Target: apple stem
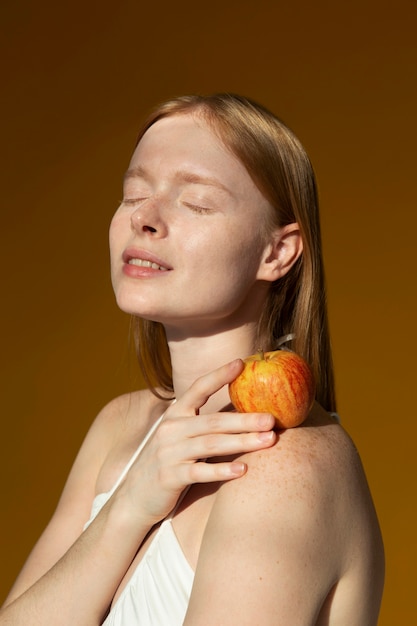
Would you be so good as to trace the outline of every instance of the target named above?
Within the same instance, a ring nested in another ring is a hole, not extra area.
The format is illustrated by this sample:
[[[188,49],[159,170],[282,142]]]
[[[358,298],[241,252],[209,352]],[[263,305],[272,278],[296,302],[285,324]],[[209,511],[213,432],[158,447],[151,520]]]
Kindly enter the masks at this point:
[[[260,360],[264,360],[264,350],[262,348],[258,348],[258,355],[259,353]]]

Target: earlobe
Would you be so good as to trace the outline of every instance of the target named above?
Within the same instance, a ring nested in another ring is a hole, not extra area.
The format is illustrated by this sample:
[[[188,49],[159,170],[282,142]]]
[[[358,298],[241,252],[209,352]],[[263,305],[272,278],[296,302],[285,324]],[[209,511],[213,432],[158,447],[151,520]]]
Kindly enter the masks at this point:
[[[273,282],[286,274],[291,268],[302,254],[303,244],[299,227],[297,223],[291,223],[277,230],[273,235],[272,240],[265,249],[265,254],[260,266],[258,273],[258,279]]]

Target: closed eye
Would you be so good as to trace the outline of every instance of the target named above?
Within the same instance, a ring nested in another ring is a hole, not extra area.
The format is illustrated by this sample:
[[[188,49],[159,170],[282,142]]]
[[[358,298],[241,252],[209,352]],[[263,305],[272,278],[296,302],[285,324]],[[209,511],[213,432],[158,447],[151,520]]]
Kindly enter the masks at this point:
[[[192,211],[199,214],[208,214],[213,212],[213,209],[194,204],[186,202],[183,204]]]
[[[143,201],[146,198],[140,197],[138,198],[124,198],[121,202],[121,204],[127,205],[129,206],[137,204]]]

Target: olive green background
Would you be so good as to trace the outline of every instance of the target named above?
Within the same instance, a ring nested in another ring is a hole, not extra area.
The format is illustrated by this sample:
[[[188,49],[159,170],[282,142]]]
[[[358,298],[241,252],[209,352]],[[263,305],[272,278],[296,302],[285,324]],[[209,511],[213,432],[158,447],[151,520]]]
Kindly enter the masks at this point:
[[[1,3],[1,254],[1,547],[1,595],[3,599],[35,540],[51,514],[75,454],[92,419],[105,402],[140,383],[128,343],[129,320],[114,304],[109,277],[107,237],[108,223],[120,197],[120,184],[142,116],[159,100],[189,92],[233,91],[251,96],[272,109],[294,129],[309,151],[317,172],[321,192],[323,232],[340,413],[361,454],[376,503],[386,546],[387,574],[380,626],[408,625],[416,621],[415,594],[417,550],[415,531],[416,495],[416,210],[416,13],[414,1],[287,2],[228,0],[147,3],[132,0],[68,2],[5,0]]]

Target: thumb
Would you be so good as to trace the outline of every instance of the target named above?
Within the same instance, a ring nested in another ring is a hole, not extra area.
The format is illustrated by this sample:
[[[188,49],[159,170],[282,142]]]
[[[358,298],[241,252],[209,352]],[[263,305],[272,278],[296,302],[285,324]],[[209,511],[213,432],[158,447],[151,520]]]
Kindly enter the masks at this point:
[[[230,383],[242,372],[244,365],[242,359],[236,359],[198,378],[184,394],[180,400],[182,406],[186,411],[190,411],[197,414],[200,408],[206,403],[210,396],[217,392],[225,385]]]

